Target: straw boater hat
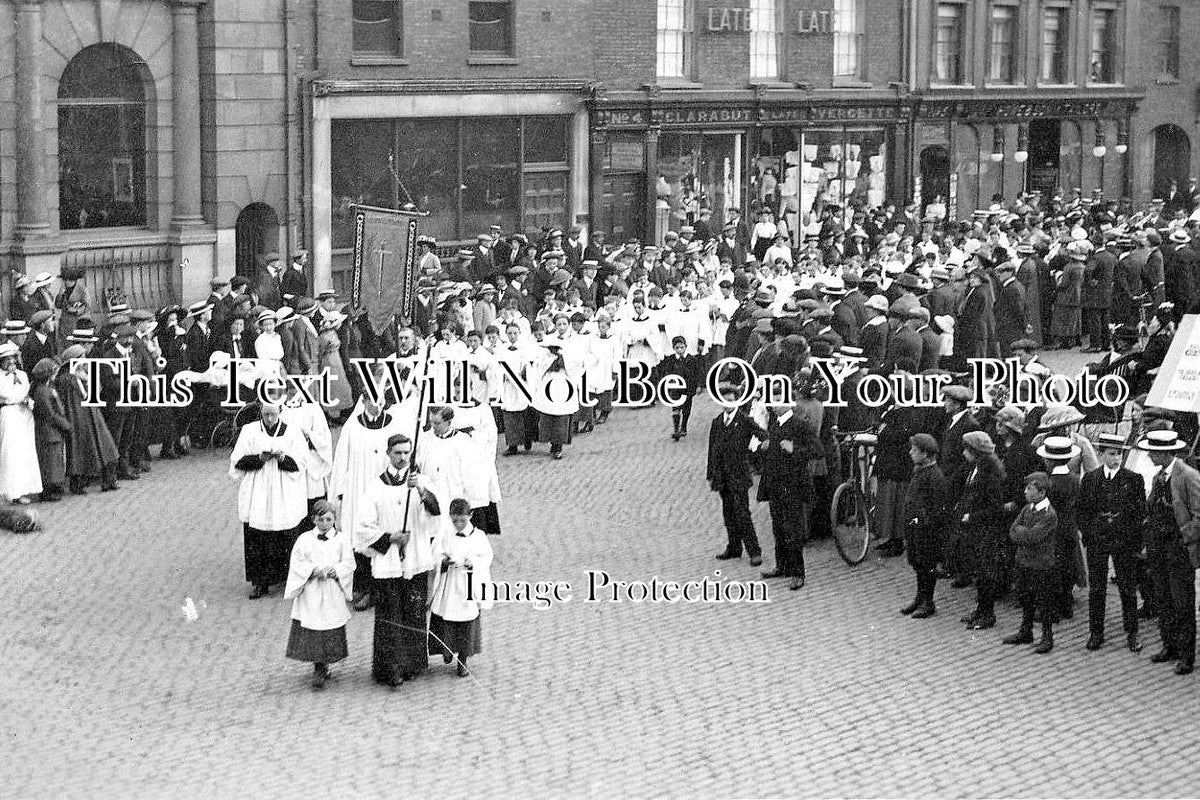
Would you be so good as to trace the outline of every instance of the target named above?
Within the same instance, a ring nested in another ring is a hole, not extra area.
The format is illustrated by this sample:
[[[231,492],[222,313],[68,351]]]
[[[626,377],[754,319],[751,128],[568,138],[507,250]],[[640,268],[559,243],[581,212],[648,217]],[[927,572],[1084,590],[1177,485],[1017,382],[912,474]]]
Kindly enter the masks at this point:
[[[277,314],[269,309],[265,308],[259,312],[256,318],[258,322],[262,322],[269,318],[270,319],[275,319]]]
[[[293,309],[288,306],[283,306],[275,312],[275,316],[277,325],[281,325],[294,319],[295,315]]]
[[[1079,455],[1081,450],[1070,437],[1052,436],[1045,439],[1042,446],[1037,449],[1036,454],[1040,457],[1051,460],[1062,461],[1067,461]]]
[[[1041,419],[1039,430],[1043,432],[1052,430],[1085,421],[1085,415],[1074,407],[1066,405],[1052,405],[1046,410]]]
[[[1126,444],[1125,437],[1116,434],[1102,433],[1098,435],[1096,442],[1097,449],[1116,449],[1123,450],[1128,449],[1128,445]]]
[[[1186,448],[1186,444],[1179,439],[1178,433],[1172,430],[1149,431],[1137,444],[1138,449],[1148,451],[1177,451]],[[0,351],[0,358],[4,357]]]
[[[41,272],[34,277],[32,284],[35,289],[49,286],[55,279],[51,273],[47,272]]]
[[[27,335],[31,333],[32,329],[26,325],[24,321],[18,320],[6,320],[0,328],[0,335],[7,336]]]
[[[213,304],[206,301],[200,301],[191,304],[188,308],[187,316],[192,317],[196,317],[213,308]]]
[[[84,343],[93,344],[99,340],[96,334],[95,329],[91,327],[76,327],[66,338],[67,342],[80,344]]]
[[[7,341],[0,344],[0,360],[13,356],[19,356],[20,350],[12,341]]]

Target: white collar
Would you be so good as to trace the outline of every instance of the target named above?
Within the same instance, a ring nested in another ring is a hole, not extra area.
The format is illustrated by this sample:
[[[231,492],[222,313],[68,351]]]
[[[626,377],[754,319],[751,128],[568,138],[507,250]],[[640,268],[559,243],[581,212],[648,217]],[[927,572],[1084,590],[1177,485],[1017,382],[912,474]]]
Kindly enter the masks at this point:
[[[1070,474],[1070,468],[1069,463],[1065,463],[1055,467],[1051,470],[1049,474],[1054,475],[1059,475]]]
[[[1102,466],[1106,479],[1112,480],[1120,470],[1119,466],[1111,469],[1106,466]]]
[[[1033,511],[1043,511],[1050,507],[1050,502],[1047,496],[1037,503],[1033,504]]]
[[[777,422],[781,425],[785,424],[793,415],[793,410],[789,408],[787,411],[777,416]]]

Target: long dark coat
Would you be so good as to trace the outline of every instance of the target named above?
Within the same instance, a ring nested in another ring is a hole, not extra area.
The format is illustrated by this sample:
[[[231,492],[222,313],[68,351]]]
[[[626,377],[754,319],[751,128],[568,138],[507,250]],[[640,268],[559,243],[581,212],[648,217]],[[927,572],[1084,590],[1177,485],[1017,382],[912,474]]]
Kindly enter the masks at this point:
[[[84,396],[76,377],[64,371],[58,378],[56,386],[67,418],[71,423],[72,430],[67,450],[67,474],[74,476],[100,476],[105,468],[116,464],[118,459],[117,448],[99,407],[82,406]]]
[[[760,502],[789,498],[804,503],[811,503],[814,495],[813,483],[808,468],[808,461],[823,454],[817,433],[798,414],[794,414],[781,426],[773,415],[769,420],[767,428],[768,440],[762,459],[762,474],[756,498]],[[792,453],[786,453],[780,445],[784,441],[791,441]]]
[[[66,468],[66,447],[72,431],[72,424],[66,417],[63,405],[56,390],[47,382],[39,382],[31,388],[31,395],[34,403],[33,412],[35,423],[35,444],[43,486],[60,486],[65,482]]]
[[[917,570],[931,569],[936,566],[942,551],[947,508],[951,497],[950,483],[935,462],[930,466],[914,468],[904,500],[905,542],[909,563]]]
[[[1008,516],[1004,508],[1004,491],[1006,477],[998,460],[982,459],[974,466],[964,463],[965,481],[957,502],[954,507],[953,518],[962,550],[969,553],[978,578],[995,581],[1003,565],[1007,536]]]

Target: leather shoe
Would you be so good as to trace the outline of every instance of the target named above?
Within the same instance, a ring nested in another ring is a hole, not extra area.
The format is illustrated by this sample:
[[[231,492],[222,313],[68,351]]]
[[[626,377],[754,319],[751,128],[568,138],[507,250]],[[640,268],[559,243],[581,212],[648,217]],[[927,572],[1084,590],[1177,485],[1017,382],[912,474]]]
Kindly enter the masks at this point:
[[[554,452],[551,454],[554,460],[561,460],[563,457],[563,453],[561,452]]]
[[[353,608],[357,611],[366,611],[371,607],[372,603],[371,595],[365,593],[356,597],[353,602]]]
[[[503,452],[502,456],[514,456],[518,454],[518,450],[517,447],[509,447]]]
[[[760,566],[763,562],[761,556],[754,556],[750,558],[749,563],[751,567],[756,567]]]
[[[914,613],[922,604],[919,599],[914,599],[910,604],[900,609],[900,613],[904,615],[909,615]]]
[[[789,590],[795,591],[800,589],[804,587],[805,583],[805,578],[801,577],[793,577],[789,584]]]
[[[975,621],[977,613],[973,612],[960,618],[960,623],[969,626]]]
[[[129,471],[118,471],[117,478],[123,480],[139,480],[139,476]]]
[[[773,570],[765,571],[761,573],[763,579],[767,579],[780,578],[785,576],[778,568]]]
[[[1053,640],[1045,637],[1043,637],[1035,647],[1033,651],[1036,654],[1048,654],[1053,648]]]
[[[1006,645],[1020,645],[1033,643],[1034,639],[1032,631],[1026,631],[1022,630],[1015,634],[1003,638],[1002,643]]]
[[[966,588],[970,586],[972,582],[971,576],[960,575],[951,582],[951,588]]]
[[[1138,653],[1143,649],[1143,645],[1138,634],[1134,633],[1127,636],[1127,644],[1128,648],[1131,652]]]
[[[714,556],[718,560],[726,560],[737,559],[741,557],[741,553],[732,553],[728,551],[724,551]]]
[[[936,606],[931,602],[925,602],[917,610],[912,613],[911,617],[914,619],[925,619],[931,617],[936,614]]]
[[[972,630],[981,630],[993,628],[996,621],[994,616],[980,616],[975,619],[973,623],[968,627]]]
[[[269,586],[258,584],[260,585],[255,585],[249,595],[249,599],[258,599],[267,596],[269,590]]]
[[[1174,673],[1177,675],[1188,675],[1194,671],[1194,666],[1193,664],[1180,661],[1174,666]]]
[[[1104,636],[1093,634],[1089,638],[1085,646],[1088,651],[1096,651],[1100,649],[1104,642]]]
[[[1150,658],[1151,663],[1166,663],[1176,660],[1175,654],[1169,648],[1161,650]]]

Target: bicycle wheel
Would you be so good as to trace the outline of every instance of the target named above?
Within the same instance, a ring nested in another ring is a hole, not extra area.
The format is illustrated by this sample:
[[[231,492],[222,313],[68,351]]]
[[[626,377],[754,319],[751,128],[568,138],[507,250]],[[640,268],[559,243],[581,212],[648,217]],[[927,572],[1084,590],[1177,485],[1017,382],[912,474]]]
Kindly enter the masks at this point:
[[[831,519],[834,541],[838,553],[849,566],[856,566],[866,558],[870,542],[870,510],[860,488],[853,481],[846,481],[837,487],[832,498],[831,507]]]

